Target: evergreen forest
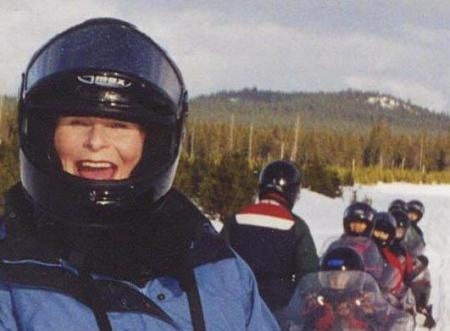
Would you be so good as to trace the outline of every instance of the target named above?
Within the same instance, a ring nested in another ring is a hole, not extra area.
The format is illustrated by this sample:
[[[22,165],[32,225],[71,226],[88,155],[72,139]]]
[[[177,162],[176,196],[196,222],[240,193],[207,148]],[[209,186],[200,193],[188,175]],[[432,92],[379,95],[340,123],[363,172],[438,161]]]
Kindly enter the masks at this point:
[[[332,197],[341,195],[341,186],[356,183],[368,183],[401,181],[419,183],[450,183],[450,116],[443,113],[436,113],[391,96],[377,93],[349,90],[340,92],[292,93],[265,91],[253,88],[237,91],[224,91],[194,98],[190,101],[190,109],[175,186],[189,196],[211,216],[222,220],[253,199],[257,191],[258,174],[262,167],[270,161],[278,159],[289,159],[297,164],[303,175],[303,186]],[[18,165],[16,111],[16,102],[14,98],[4,96],[0,100],[0,197],[18,178]]]

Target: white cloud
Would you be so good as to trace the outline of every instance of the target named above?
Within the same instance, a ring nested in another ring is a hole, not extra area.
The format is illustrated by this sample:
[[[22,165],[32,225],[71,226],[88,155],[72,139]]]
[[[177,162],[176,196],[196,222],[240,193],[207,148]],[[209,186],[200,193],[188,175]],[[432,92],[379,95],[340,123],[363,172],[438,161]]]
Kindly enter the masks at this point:
[[[65,1],[44,0],[36,1],[29,0],[25,1],[19,1],[3,2],[0,6],[0,70],[2,74],[0,78],[0,90],[10,93],[15,93],[19,85],[21,75],[33,53],[48,40],[56,34],[71,26],[93,17],[98,16],[113,16],[115,13],[113,4],[108,6],[98,1],[95,3],[89,0]]]
[[[268,89],[293,91],[341,90],[350,87],[368,88],[388,92],[430,108],[449,111],[450,99],[448,60],[450,56],[448,30],[445,25],[433,26],[432,14],[441,15],[447,7],[444,2],[433,2],[433,6],[441,11],[424,10],[425,16],[413,8],[422,8],[418,2],[397,21],[393,12],[386,9],[389,24],[382,25],[383,16],[375,20],[372,5],[359,3],[357,12],[349,7],[299,4],[293,1],[283,7],[272,1],[253,2],[241,8],[238,2],[232,2],[226,6],[217,2],[204,2],[200,7],[182,2],[136,1],[131,5],[122,1],[97,1],[85,0],[60,2],[55,0],[30,1],[17,5],[0,5],[0,65],[0,90],[15,91],[19,75],[33,52],[50,37],[68,27],[91,17],[100,16],[118,16],[135,24],[164,47],[180,66],[192,96],[222,89],[234,89],[251,86]],[[306,20],[307,14],[318,6],[322,8],[321,15]],[[419,25],[420,21],[426,21],[427,25]],[[288,8],[292,13],[286,15]]]

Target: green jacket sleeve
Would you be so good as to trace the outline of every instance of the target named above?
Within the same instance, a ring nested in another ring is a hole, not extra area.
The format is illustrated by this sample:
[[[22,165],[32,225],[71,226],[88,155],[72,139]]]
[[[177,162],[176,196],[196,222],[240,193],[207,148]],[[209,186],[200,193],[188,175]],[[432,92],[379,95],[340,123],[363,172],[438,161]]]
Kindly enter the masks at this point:
[[[319,260],[315,244],[308,226],[305,221],[294,214],[294,218],[296,219],[295,231],[296,245],[296,276],[298,280],[305,274],[318,271],[319,267]]]
[[[223,238],[229,245],[230,243],[230,229],[236,221],[235,220],[235,215],[232,216],[225,219],[224,224],[219,234],[219,236]]]

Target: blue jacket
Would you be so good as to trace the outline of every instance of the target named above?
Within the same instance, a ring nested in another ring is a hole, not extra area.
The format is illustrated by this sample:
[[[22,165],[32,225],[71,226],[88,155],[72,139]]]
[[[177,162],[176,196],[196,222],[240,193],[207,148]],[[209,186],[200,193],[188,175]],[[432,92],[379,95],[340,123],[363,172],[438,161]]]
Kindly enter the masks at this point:
[[[32,236],[15,213],[10,213],[13,217],[6,218],[7,239],[0,242],[0,330],[19,330],[48,331],[55,330],[74,331],[99,330],[92,305],[87,298],[80,282],[80,269],[60,258],[54,249],[50,249]],[[280,330],[258,292],[254,277],[248,266],[225,245],[221,239],[217,237],[208,223],[203,223],[201,233],[190,245],[189,259],[191,260],[200,298],[206,330],[263,330]],[[107,275],[96,274],[92,276],[98,295],[95,299],[103,306],[113,330],[193,330],[190,308],[186,293],[177,278],[169,275],[152,278],[140,285],[135,282],[117,279]]]

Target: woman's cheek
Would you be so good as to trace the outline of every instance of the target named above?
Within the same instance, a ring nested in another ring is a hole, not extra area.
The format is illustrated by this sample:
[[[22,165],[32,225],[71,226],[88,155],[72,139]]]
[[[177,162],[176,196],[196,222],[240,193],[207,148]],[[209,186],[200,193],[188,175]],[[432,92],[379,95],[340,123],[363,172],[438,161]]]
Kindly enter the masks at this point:
[[[118,153],[123,161],[128,163],[137,163],[139,160],[142,154],[142,148],[143,150],[142,144],[139,140],[135,139],[131,139],[119,145],[118,144],[117,149]]]

